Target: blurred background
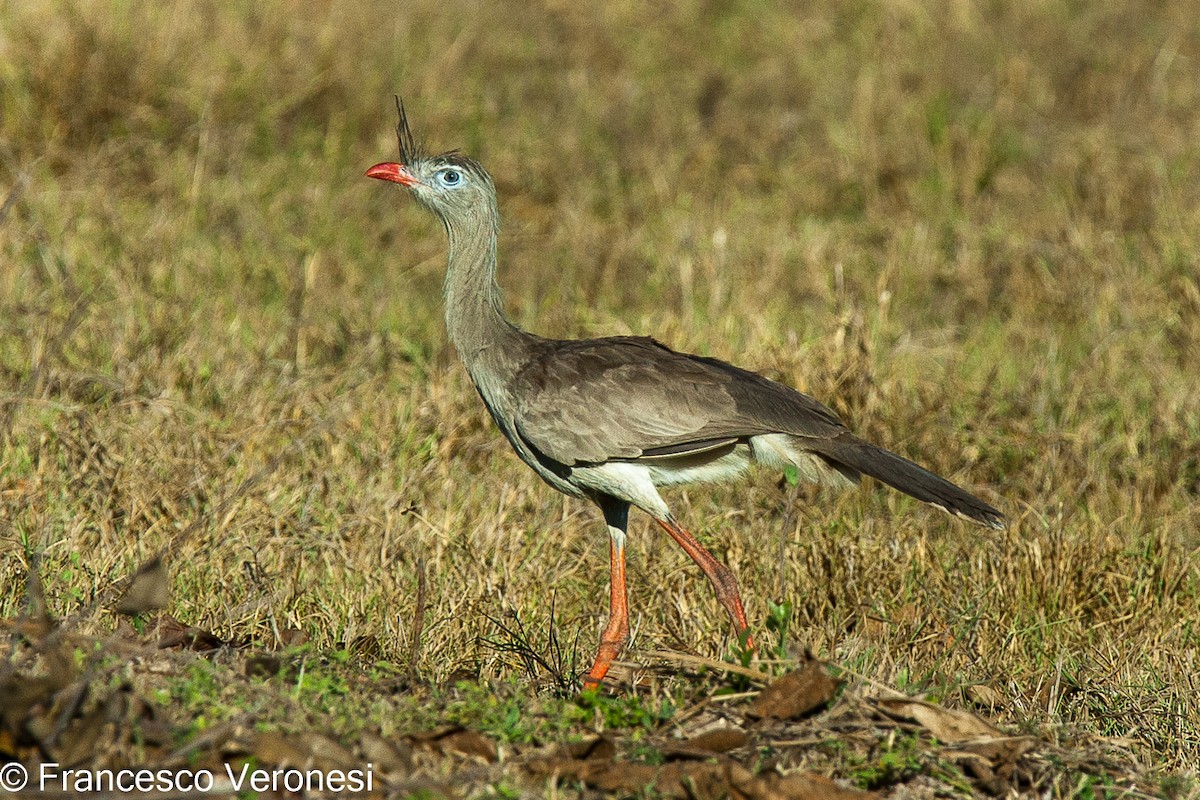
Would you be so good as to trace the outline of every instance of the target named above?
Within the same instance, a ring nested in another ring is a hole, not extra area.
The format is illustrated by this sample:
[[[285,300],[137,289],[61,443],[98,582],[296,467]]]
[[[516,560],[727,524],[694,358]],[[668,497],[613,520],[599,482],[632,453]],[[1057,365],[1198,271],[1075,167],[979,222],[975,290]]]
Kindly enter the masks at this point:
[[[393,94],[404,97],[416,135],[433,151],[460,147],[494,174],[504,218],[500,279],[517,322],[547,337],[642,333],[784,379],[834,407],[857,432],[974,488],[1013,518],[1008,533],[979,533],[877,487],[841,496],[782,486],[769,474],[742,488],[678,492],[681,514],[736,571],[759,621],[770,599],[794,602],[796,641],[888,684],[993,686],[1006,720],[1064,722],[1134,739],[1170,764],[1195,764],[1200,464],[1200,185],[1200,20],[1188,3],[919,0],[844,3],[693,0],[675,3],[402,2],[0,1],[0,586],[0,613],[16,613],[26,564],[37,553],[54,613],[76,610],[161,548],[168,549],[173,614],[192,623],[266,642],[294,626],[323,646],[370,640],[385,657],[407,658],[417,563],[429,567],[429,625],[417,665],[433,679],[520,670],[482,641],[505,612],[556,623],[589,648],[607,610],[604,530],[596,513],[536,483],[498,437],[447,343],[440,316],[444,233],[407,198],[361,173],[396,154]],[[630,541],[635,648],[723,653],[729,633],[702,576],[640,520]]]

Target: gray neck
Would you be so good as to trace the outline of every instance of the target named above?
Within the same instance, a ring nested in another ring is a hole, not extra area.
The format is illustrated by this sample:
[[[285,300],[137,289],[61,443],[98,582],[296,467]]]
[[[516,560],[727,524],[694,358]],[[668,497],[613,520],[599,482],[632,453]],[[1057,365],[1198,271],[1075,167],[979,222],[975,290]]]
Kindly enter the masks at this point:
[[[480,371],[490,372],[489,378],[513,370],[520,364],[524,341],[533,338],[516,327],[504,313],[502,296],[496,280],[496,251],[498,231],[498,212],[492,203],[474,209],[455,220],[443,219],[449,239],[448,266],[444,283],[446,325],[449,336],[464,364],[477,384],[486,377]]]

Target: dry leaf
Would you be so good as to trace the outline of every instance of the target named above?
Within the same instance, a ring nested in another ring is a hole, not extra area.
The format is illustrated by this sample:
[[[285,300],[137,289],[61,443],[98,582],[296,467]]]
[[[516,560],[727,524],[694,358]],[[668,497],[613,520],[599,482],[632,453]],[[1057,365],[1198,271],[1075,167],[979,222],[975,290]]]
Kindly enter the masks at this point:
[[[723,728],[699,735],[679,744],[667,746],[663,750],[663,754],[668,760],[691,759],[703,761],[710,761],[722,753],[744,745],[750,740],[746,733],[737,729]]]
[[[490,739],[477,732],[456,726],[452,726],[409,737],[414,744],[421,745],[441,753],[457,753],[481,758],[489,762],[497,761],[498,753],[495,743]]]
[[[308,766],[310,755],[295,738],[278,732],[268,731],[257,734],[246,749],[258,764],[276,767],[286,767],[303,768]]]
[[[800,773],[784,776],[768,772],[756,776],[741,765],[726,759],[719,763],[673,762],[658,767],[624,762],[607,763],[597,760],[572,760],[551,757],[530,762],[527,766],[534,774],[581,782],[591,788],[630,797],[650,790],[657,797],[693,800],[701,798],[740,798],[747,800],[862,800],[875,795],[841,787],[818,776]]]
[[[960,744],[954,751],[944,751],[942,756],[955,760],[971,775],[981,782],[994,794],[1004,794],[1010,785],[1019,758],[1035,746],[1035,740],[1030,737],[1002,737]]]
[[[373,764],[376,769],[388,776],[397,776],[406,774],[411,771],[413,762],[411,745],[403,741],[392,742],[371,731],[364,731],[359,738],[364,762]]]
[[[871,798],[878,798],[878,794],[843,787],[822,776],[810,773],[794,773],[786,776],[768,775],[762,777],[769,786],[770,794],[762,794],[757,796],[773,800],[867,800]]]
[[[901,699],[886,698],[874,700],[876,706],[889,715],[914,721],[926,728],[938,740],[948,743],[956,743],[982,738],[1004,738],[1004,734],[999,730],[979,717],[968,712],[948,709],[923,701],[905,698]]]
[[[357,759],[350,751],[333,738],[323,734],[309,731],[300,735],[299,739],[311,754],[311,763],[316,767],[325,771],[336,769],[354,769],[357,765]]]
[[[159,649],[167,649],[179,647],[200,652],[217,649],[225,644],[223,640],[210,632],[194,626],[190,626],[169,615],[163,614],[148,621],[146,631],[154,631],[158,638],[157,642]]]
[[[286,648],[301,645],[309,641],[310,638],[306,632],[297,628],[288,627],[280,631],[279,636],[279,643],[281,647]]]
[[[749,738],[745,732],[736,728],[718,728],[688,739],[686,743],[690,748],[717,753],[723,753],[745,745]]]
[[[768,685],[760,694],[749,712],[751,716],[784,719],[797,718],[825,705],[833,698],[840,684],[826,673],[822,661],[810,660],[803,666]]]
[[[599,736],[582,742],[566,744],[563,748],[563,755],[573,759],[585,760],[589,759],[610,760],[615,756],[616,751],[614,742],[608,736]]]

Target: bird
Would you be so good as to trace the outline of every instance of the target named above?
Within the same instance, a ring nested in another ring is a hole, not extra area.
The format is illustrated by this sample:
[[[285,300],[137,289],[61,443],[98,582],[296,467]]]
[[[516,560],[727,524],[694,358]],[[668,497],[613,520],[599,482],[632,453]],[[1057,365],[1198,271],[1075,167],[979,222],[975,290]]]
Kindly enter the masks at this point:
[[[598,688],[629,638],[625,548],[630,508],[643,510],[676,541],[706,575],[743,642],[753,644],[736,576],[682,526],[658,490],[687,483],[731,481],[756,464],[791,472],[810,482],[849,488],[865,474],[951,514],[991,528],[1004,528],[1004,517],[996,508],[917,464],[854,435],[830,408],[796,389],[718,359],[678,352],[652,338],[631,336],[576,339],[546,338],[520,329],[507,315],[497,281],[498,199],[492,178],[480,163],[456,150],[430,155],[414,139],[403,102],[397,97],[399,160],[371,166],[364,175],[402,186],[443,224],[448,243],[444,290],[444,312],[447,334],[489,413],[520,459],[555,490],[597,504],[607,525],[610,561],[610,608],[592,666],[582,680],[584,688]]]

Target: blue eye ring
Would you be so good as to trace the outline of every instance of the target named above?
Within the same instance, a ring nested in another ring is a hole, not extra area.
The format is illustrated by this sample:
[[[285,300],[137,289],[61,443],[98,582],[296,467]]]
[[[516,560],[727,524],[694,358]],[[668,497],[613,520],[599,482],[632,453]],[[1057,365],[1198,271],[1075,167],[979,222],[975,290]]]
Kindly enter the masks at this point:
[[[458,169],[451,167],[447,167],[438,171],[437,176],[438,181],[444,188],[456,188],[464,182],[464,178],[462,174]]]

